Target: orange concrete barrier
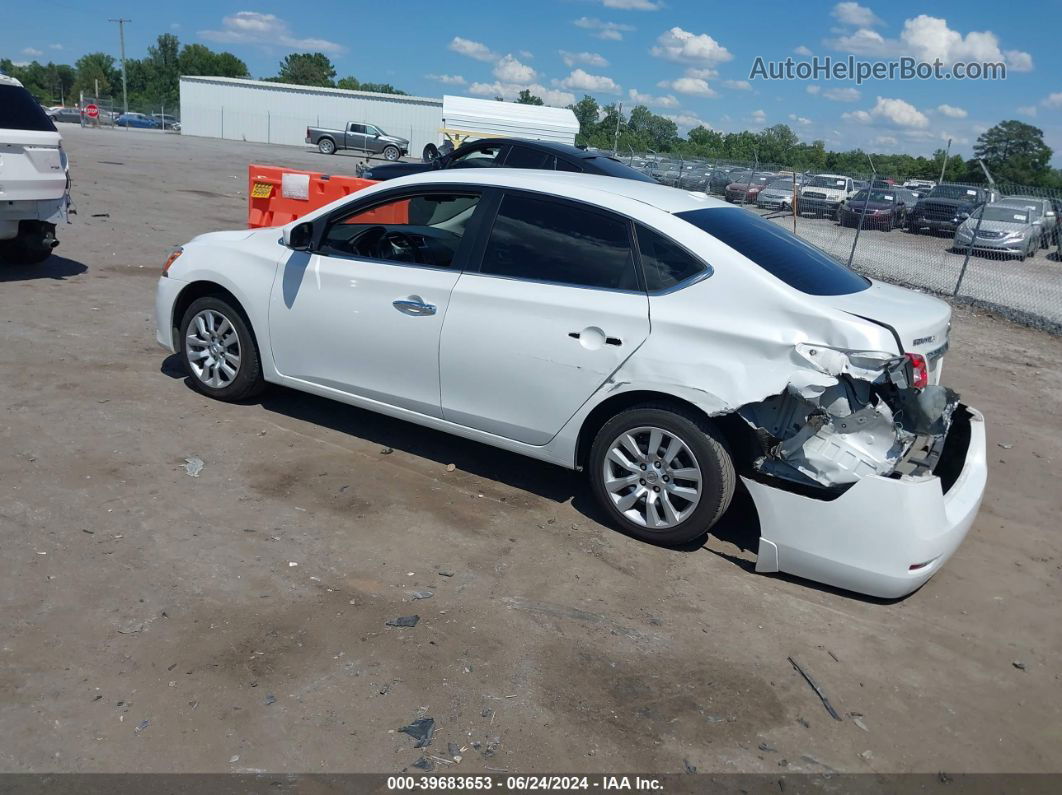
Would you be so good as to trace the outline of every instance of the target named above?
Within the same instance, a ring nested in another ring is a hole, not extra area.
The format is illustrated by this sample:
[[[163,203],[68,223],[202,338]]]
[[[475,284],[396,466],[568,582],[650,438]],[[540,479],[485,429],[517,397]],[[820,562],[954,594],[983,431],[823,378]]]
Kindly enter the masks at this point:
[[[284,225],[320,207],[375,184],[376,181],[346,176],[339,176],[279,167],[250,164],[248,168],[248,228],[258,228]],[[385,219],[383,215],[401,215],[401,211],[389,212],[394,205],[374,211],[382,216],[371,219],[377,223],[401,223],[401,218]]]

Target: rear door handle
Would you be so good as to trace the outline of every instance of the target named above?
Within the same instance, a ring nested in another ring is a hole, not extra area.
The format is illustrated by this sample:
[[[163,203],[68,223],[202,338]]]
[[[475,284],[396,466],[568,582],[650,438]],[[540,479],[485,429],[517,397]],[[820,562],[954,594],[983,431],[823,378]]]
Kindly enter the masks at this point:
[[[418,298],[412,299],[402,299],[393,301],[393,306],[399,311],[405,314],[413,316],[426,316],[435,315],[437,310],[436,306],[424,302]]]
[[[568,336],[579,341],[584,343],[584,347],[592,348],[599,347],[601,343],[618,347],[622,345],[622,340],[617,337],[606,336],[598,329],[586,329],[582,332],[575,331],[569,332]],[[588,332],[586,337],[584,339],[584,332]]]

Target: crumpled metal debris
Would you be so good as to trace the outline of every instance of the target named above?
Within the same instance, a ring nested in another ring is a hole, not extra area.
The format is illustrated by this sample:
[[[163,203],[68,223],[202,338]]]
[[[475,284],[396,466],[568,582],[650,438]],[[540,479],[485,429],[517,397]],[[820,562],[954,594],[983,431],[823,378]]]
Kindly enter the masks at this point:
[[[197,456],[192,456],[185,459],[184,468],[186,473],[191,477],[198,478],[200,473],[205,466],[205,462]]]
[[[397,731],[408,735],[416,741],[414,747],[419,748],[427,747],[431,744],[434,732],[434,719],[430,717],[425,717],[416,720],[407,725],[400,727]]]

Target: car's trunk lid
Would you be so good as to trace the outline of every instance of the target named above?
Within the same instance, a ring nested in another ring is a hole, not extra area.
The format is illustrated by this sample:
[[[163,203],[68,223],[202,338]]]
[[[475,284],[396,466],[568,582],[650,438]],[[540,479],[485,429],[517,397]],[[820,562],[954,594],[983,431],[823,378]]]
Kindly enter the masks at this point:
[[[819,299],[835,308],[890,328],[899,338],[902,353],[917,353],[926,357],[930,371],[930,383],[938,383],[941,359],[947,349],[952,309],[947,303],[934,297],[874,280],[868,289],[847,295],[824,296]]]

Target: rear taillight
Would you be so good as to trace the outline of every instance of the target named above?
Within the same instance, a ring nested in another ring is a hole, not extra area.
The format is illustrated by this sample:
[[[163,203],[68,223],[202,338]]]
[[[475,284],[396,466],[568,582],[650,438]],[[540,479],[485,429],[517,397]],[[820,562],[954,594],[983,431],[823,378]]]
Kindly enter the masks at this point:
[[[167,259],[164,264],[161,274],[166,275],[170,267],[183,252],[183,248],[177,248]]]
[[[925,357],[917,353],[906,353],[905,355],[911,364],[913,373],[912,384],[913,388],[925,388],[929,383],[929,376],[928,365]]]

